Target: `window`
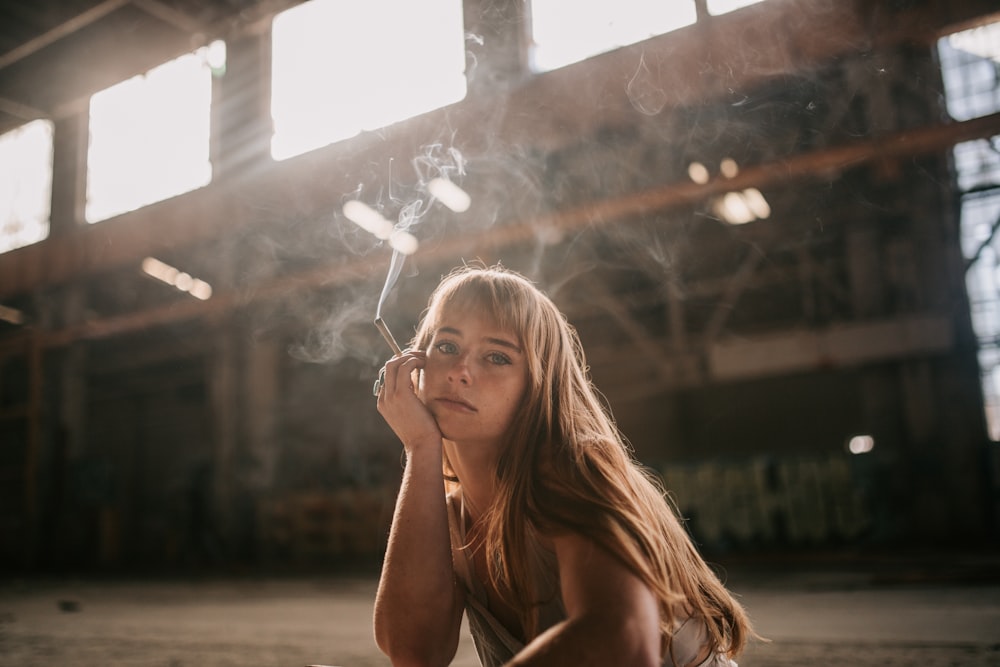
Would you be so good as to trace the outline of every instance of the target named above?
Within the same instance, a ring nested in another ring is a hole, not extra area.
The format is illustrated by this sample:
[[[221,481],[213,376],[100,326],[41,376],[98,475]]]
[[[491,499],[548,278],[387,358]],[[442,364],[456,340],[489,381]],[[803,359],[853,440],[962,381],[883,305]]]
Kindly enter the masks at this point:
[[[949,35],[939,41],[939,51],[943,72],[948,113],[957,120],[966,120],[987,115],[1000,109],[1000,86],[996,85],[1000,73],[1000,22]]]
[[[95,94],[90,101],[90,141],[88,157],[86,220],[93,223],[202,187],[211,181],[210,132],[212,73],[220,68],[218,61],[221,42],[184,56]]]
[[[368,0],[364,2],[345,2],[341,0],[312,0],[277,15],[272,26],[272,114],[275,132],[272,141],[272,157],[281,160],[424,113],[463,99],[466,93],[464,35],[461,0],[424,3],[407,0]]]
[[[964,142],[955,146],[953,153],[958,187],[961,192],[961,242],[963,254],[970,264],[965,276],[972,322],[978,341],[978,354],[988,429],[991,439],[1000,442],[1000,233],[1000,141],[994,138]],[[948,112],[956,120],[967,120],[1000,111],[1000,22],[951,35],[940,40],[938,46]]]
[[[695,0],[576,0],[531,0],[532,41],[532,66],[537,71],[552,70],[624,46],[695,23],[696,17]]]
[[[53,155],[53,124],[46,120],[37,120],[0,136],[0,253],[41,241],[49,235]]]
[[[720,15],[734,11],[763,1],[764,0],[707,0],[707,8],[710,15]]]

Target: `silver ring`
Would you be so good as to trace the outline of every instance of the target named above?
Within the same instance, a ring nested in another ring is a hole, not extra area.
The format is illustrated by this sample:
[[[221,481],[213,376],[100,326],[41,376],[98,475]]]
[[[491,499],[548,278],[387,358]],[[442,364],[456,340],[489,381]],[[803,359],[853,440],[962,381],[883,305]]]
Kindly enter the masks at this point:
[[[373,396],[378,397],[380,391],[384,384],[385,378],[385,368],[383,367],[380,371],[378,376],[374,384],[373,389]]]

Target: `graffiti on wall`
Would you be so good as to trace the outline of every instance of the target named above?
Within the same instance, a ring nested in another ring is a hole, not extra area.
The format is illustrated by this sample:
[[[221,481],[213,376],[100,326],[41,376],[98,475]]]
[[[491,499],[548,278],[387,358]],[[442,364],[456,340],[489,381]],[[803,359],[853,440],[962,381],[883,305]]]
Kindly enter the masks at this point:
[[[661,472],[667,489],[695,539],[704,546],[719,548],[776,545],[817,545],[834,542],[850,542],[862,537],[871,524],[871,515],[866,506],[866,494],[861,481],[852,474],[851,460],[845,455],[832,454],[824,457],[756,458],[743,461],[711,461],[669,466]]]

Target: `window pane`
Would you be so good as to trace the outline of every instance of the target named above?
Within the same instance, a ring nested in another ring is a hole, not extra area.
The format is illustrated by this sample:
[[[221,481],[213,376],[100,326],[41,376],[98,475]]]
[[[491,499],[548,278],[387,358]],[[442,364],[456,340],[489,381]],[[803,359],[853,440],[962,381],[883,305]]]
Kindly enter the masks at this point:
[[[53,154],[53,124],[46,120],[36,120],[0,137],[0,252],[4,252],[40,241],[48,236],[50,216]]]
[[[996,85],[1000,69],[1000,23],[995,23],[952,34],[938,41],[938,45],[948,112],[955,120],[967,120],[991,114],[1000,108],[1000,86]]]
[[[963,255],[973,262],[966,272],[966,283],[972,322],[979,346],[979,361],[986,415],[990,437],[1000,441],[1000,238],[995,231],[1000,225],[1000,160],[993,139],[980,139],[957,144],[953,150],[958,190],[963,192],[961,211],[961,244]],[[1000,22],[949,35],[939,40],[938,46],[948,112],[954,119],[965,120],[1000,112]]]
[[[539,71],[551,70],[627,45],[692,24],[697,20],[694,0],[571,0],[531,0],[532,39],[534,44],[532,59],[534,68]]]
[[[741,8],[762,2],[764,0],[707,0],[707,8],[710,15],[719,15],[734,11]]]
[[[86,219],[92,223],[204,186],[211,181],[210,142],[211,88],[212,68],[207,59],[218,50],[205,47],[96,94],[90,100],[90,142],[88,160]]]
[[[355,135],[364,130],[373,130],[461,100],[466,95],[464,32],[461,0],[425,3],[402,0],[368,0],[364,2],[344,2],[340,0],[312,0],[278,15],[273,22],[272,70],[272,114],[275,131],[272,141],[272,157],[282,160]]]

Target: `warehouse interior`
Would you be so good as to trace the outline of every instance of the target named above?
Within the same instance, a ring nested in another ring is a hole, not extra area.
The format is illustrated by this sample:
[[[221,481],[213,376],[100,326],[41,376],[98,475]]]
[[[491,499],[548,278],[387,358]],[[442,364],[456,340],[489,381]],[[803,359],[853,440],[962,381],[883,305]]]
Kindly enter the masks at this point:
[[[465,262],[502,263],[540,284],[580,332],[592,375],[638,458],[661,476],[701,548],[713,554],[792,554],[956,546],[995,549],[1000,529],[1000,242],[1000,11],[991,0],[763,0],[728,9],[710,0],[681,1],[688,22],[563,64],[542,47],[584,29],[575,7],[543,35],[542,1],[456,0],[458,20],[418,23],[413,8],[329,19],[323,51],[299,62],[323,128],[342,115],[359,116],[354,132],[277,158],[275,132],[310,115],[277,118],[279,32],[285,17],[321,0],[41,0],[0,7],[0,138],[43,127],[48,185],[39,232],[5,202],[0,259],[0,563],[10,572],[148,572],[378,568],[401,472],[401,447],[374,408],[372,382],[391,352],[372,322],[377,312],[405,345],[439,277]],[[156,100],[99,131],[97,94],[195,53],[209,98],[202,171],[172,162],[186,141],[153,142],[156,131],[129,126],[144,110],[177,119],[190,98]],[[197,178],[187,190],[100,213],[102,192],[138,192],[142,178],[161,180],[178,170]],[[99,190],[97,145],[109,133],[159,162],[152,172],[130,163]],[[407,97],[447,77],[457,84],[441,103],[406,114]],[[456,46],[458,67],[437,73],[422,56],[443,41]],[[3,154],[5,180],[19,183],[27,164]],[[370,37],[348,52],[334,48],[352,32]],[[351,201],[373,218],[358,222]],[[0,191],[11,202],[19,186]]]

